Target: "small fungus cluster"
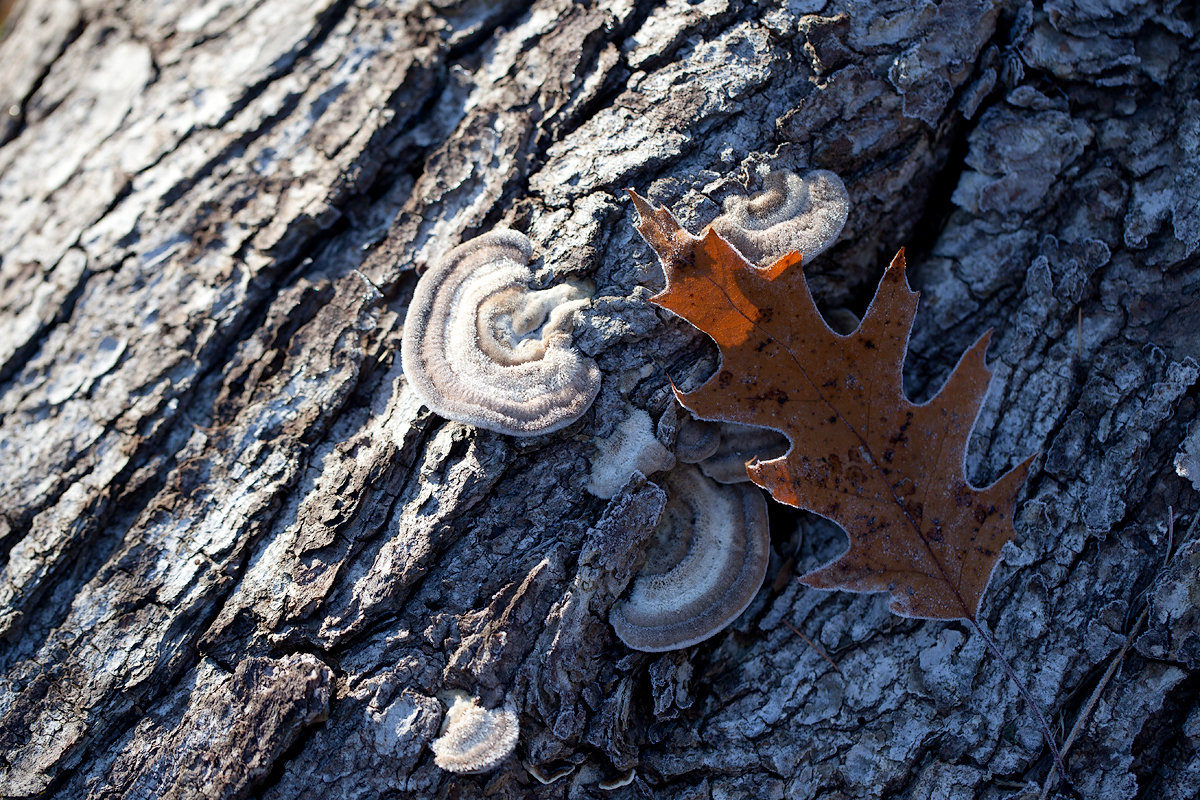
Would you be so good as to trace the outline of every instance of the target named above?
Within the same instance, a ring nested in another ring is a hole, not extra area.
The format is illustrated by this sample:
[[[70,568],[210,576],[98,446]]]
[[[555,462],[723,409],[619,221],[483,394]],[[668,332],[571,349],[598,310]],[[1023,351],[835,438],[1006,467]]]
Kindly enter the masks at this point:
[[[763,191],[751,197],[733,196],[725,200],[724,211],[709,226],[737,249],[749,261],[759,266],[769,264],[789,252],[798,251],[806,262],[832,245],[844,226],[849,211],[849,196],[841,179],[834,173],[823,170],[809,172],[802,177],[792,172],[776,170],[763,177]]]
[[[405,322],[401,350],[405,374],[415,392],[435,413],[489,430],[517,436],[530,436],[559,430],[578,419],[592,403],[600,387],[600,373],[595,363],[572,348],[570,340],[576,312],[587,301],[584,289],[568,282],[542,291],[529,291],[531,248],[530,239],[515,231],[497,228],[455,248],[419,279]]]
[[[666,484],[670,498],[644,566],[627,595],[611,609],[610,621],[619,638],[633,649],[655,652],[686,647],[712,636],[732,622],[749,604],[763,582],[769,556],[769,538],[765,497],[750,482],[745,463],[755,457],[775,458],[787,452],[788,442],[778,431],[732,424],[718,425],[685,419],[676,438],[675,456],[684,464],[667,475]],[[849,196],[841,179],[829,171],[814,171],[802,176],[786,171],[773,171],[763,177],[763,191],[750,197],[737,196],[726,199],[723,213],[708,226],[757,266],[765,266],[795,250],[807,261],[834,244],[848,216]]]
[[[403,369],[410,386],[431,410],[449,419],[509,435],[531,436],[560,430],[578,419],[591,405],[600,389],[600,369],[570,345],[575,318],[589,292],[571,281],[540,291],[530,290],[532,245],[523,233],[499,228],[457,246],[419,279],[408,310],[401,344]],[[668,471],[663,481],[669,497],[641,569],[624,597],[613,606],[608,619],[621,641],[634,650],[658,652],[688,647],[717,634],[745,610],[764,581],[770,553],[766,500],[747,475],[745,463],[754,456],[774,458],[787,450],[787,441],[774,430],[685,419],[676,433],[673,453],[657,439],[649,413],[634,408],[609,436],[598,441],[587,490],[600,498],[614,498],[634,474]],[[808,260],[833,244],[846,221],[849,203],[844,185],[834,173],[816,170],[802,177],[784,170],[764,175],[763,191],[751,197],[731,197],[709,227],[759,267],[795,250]],[[519,737],[519,721],[512,707],[485,709],[477,699],[455,691],[440,732],[431,745],[437,766],[454,773],[481,773],[495,768],[513,753]],[[633,781],[631,771],[599,787],[613,790]],[[544,776],[533,766],[530,773],[544,784],[565,776],[571,769]]]

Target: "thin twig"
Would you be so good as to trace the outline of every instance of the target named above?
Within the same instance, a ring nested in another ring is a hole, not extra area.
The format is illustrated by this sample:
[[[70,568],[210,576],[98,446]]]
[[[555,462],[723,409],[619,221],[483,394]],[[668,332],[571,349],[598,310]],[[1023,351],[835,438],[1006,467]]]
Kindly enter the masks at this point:
[[[1122,663],[1132,643],[1148,616],[1148,606],[1142,612],[1129,632],[1122,648],[1111,662],[1075,722],[1061,749],[1061,756],[1065,758],[1093,712],[1107,686]],[[1051,772],[1046,777],[1039,800],[1046,800],[1053,787],[1056,773]]]
[[[1165,567],[1172,555],[1174,543],[1174,518],[1173,507],[1168,504],[1167,546],[1162,567]],[[1195,520],[1193,518],[1193,526]]]
[[[968,618],[967,620],[984,641],[988,648],[999,662],[1005,673],[1036,718],[1048,747],[1053,757],[1055,767],[1064,783],[1070,784],[1066,770],[1052,732],[1040,708],[1013,669],[1007,659],[999,649],[992,638],[977,620]]]
[[[1061,750],[1061,756],[1065,758],[1091,716],[1103,693],[1122,663],[1130,647],[1148,618],[1149,607],[1145,606],[1127,635],[1125,643],[1109,665],[1075,722]],[[1167,536],[1167,546],[1165,556],[1155,581],[1169,565],[1174,555],[1175,549],[1173,508],[1168,505]],[[1196,512],[1186,532],[1180,540],[1180,544],[1190,541],[1200,519],[1200,512]],[[1048,774],[1042,788],[1039,800],[1045,800],[1054,786],[1054,772]]]
[[[1077,309],[1077,361],[1082,361],[1082,308],[1080,305]]]
[[[835,671],[844,678],[843,674],[835,662],[828,656],[824,650],[798,629],[787,620],[782,620],[787,627],[798,636],[832,666]]]

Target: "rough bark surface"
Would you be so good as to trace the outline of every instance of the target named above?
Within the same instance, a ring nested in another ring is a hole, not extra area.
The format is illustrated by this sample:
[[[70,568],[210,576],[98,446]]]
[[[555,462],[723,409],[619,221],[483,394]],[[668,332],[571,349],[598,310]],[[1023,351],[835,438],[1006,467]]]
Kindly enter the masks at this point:
[[[807,270],[820,303],[861,312],[890,255],[905,244],[922,299],[905,373],[911,397],[929,396],[969,344],[990,327],[995,383],[972,443],[968,474],[981,485],[1040,450],[982,618],[1053,725],[1078,793],[1087,798],[1190,798],[1200,791],[1197,487],[1176,473],[1176,455],[1197,413],[1200,342],[1200,21],[1195,4],[1171,0],[1053,0],[1037,5],[987,0],[790,0],[761,6],[743,1],[261,0],[255,3],[50,0],[16,3],[0,39],[0,726],[0,796],[27,798],[303,797],[1036,798],[1052,767],[1040,733],[1002,670],[964,625],[899,620],[880,597],[809,591],[790,578],[836,556],[845,538],[825,522],[776,509],[768,584],[732,629],[703,644],[661,656],[630,652],[613,635],[606,612],[625,589],[666,497],[652,475],[605,502],[585,492],[595,444],[635,407],[649,411],[668,443],[675,413],[669,383],[703,380],[716,355],[704,336],[643,301],[662,281],[621,190],[630,185],[673,207],[695,231],[713,218],[723,197],[755,188],[761,166],[830,168],[846,179],[853,207],[840,243]],[[558,434],[520,440],[433,417],[407,387],[396,348],[417,274],[455,244],[500,223],[529,232],[544,280],[587,276],[597,288],[575,336],[605,376],[594,410]],[[436,767],[431,750],[452,689],[519,713],[517,752],[485,775],[454,775]]]

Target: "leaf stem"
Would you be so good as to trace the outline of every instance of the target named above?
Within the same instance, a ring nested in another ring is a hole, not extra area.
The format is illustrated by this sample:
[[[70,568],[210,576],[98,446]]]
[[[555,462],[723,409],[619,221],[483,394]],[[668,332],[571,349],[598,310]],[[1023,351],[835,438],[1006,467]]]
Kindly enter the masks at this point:
[[[1024,684],[1016,674],[1008,660],[999,649],[991,636],[976,619],[968,617],[967,620],[977,633],[981,637],[1008,677],[1035,716],[1053,759],[1055,768],[1065,786],[1071,786],[1061,755],[1049,726],[1038,705]]]

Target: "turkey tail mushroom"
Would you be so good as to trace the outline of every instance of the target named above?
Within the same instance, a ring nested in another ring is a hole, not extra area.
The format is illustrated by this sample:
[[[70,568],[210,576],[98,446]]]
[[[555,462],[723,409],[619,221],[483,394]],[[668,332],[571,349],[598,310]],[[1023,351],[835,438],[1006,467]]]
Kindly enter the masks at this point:
[[[823,170],[809,172],[802,177],[788,171],[779,170],[769,173],[763,180],[763,191],[751,197],[737,196],[726,198],[723,213],[708,226],[737,249],[748,261],[763,268],[791,251],[799,251],[805,263],[832,245],[844,226],[849,210],[849,196],[841,179],[834,173]]]
[[[477,699],[461,695],[455,697],[445,717],[441,734],[431,744],[435,757],[435,763],[444,770],[457,773],[476,773],[485,772],[495,768],[514,751],[519,735],[519,724],[517,716],[511,708],[484,709]]]
[[[723,486],[705,477],[694,466],[681,466],[667,475],[666,484],[669,498],[643,566],[626,598],[614,605],[608,618],[618,637],[631,649],[652,652],[680,649],[707,639],[726,627],[747,607],[763,583],[769,558],[769,539],[766,501],[760,489],[748,484]]]
[[[588,409],[600,388],[600,374],[596,364],[571,347],[571,331],[577,310],[587,302],[584,289],[568,282],[542,291],[529,291],[531,244],[526,235],[499,228],[456,247],[420,278],[407,314],[401,345],[404,372],[413,389],[431,410],[449,419],[516,436],[531,436],[558,430],[574,422]]]
[[[675,457],[655,436],[652,420],[647,412],[641,409],[632,409],[611,435],[596,442],[598,452],[592,463],[587,491],[595,496],[606,499],[614,498],[636,472],[646,476],[675,466]]]

